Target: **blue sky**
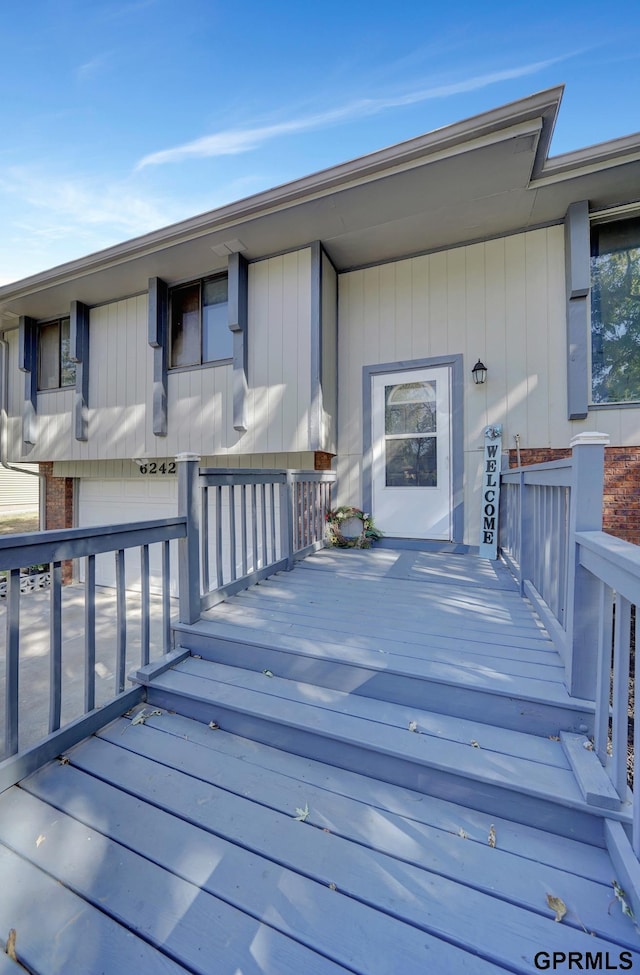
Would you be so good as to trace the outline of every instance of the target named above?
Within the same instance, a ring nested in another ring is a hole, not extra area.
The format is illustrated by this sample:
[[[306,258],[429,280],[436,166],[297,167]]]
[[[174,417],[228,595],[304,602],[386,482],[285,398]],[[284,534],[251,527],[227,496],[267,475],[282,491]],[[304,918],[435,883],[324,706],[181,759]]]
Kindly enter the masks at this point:
[[[237,4],[215,0],[30,0],[4,4],[0,20],[0,122],[0,283],[6,283],[204,211],[562,83],[566,89],[552,145],[552,155],[640,131],[640,6],[630,0],[609,4],[563,0],[533,4],[472,2],[326,0],[321,4],[246,0]]]

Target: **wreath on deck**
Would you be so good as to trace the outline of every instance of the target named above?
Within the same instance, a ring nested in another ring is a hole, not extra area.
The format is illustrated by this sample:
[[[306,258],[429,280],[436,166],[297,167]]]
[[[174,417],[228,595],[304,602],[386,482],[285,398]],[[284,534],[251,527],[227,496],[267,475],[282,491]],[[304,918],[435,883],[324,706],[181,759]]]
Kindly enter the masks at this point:
[[[357,508],[350,506],[341,506],[327,513],[326,517],[327,527],[327,540],[329,545],[344,548],[370,548],[373,542],[382,538],[383,533],[375,527],[372,517],[368,514]],[[343,530],[349,523],[357,520],[362,524],[359,533],[350,533],[344,534]]]

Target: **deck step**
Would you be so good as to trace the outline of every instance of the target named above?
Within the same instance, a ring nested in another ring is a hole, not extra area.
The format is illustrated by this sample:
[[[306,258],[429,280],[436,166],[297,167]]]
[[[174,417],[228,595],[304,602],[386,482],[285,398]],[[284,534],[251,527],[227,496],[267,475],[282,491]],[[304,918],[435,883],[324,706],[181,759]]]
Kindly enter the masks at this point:
[[[583,799],[560,742],[395,704],[374,701],[273,675],[271,671],[261,674],[189,657],[173,669],[151,680],[147,688],[148,705],[173,710],[206,723],[211,721],[230,732],[313,759],[367,774],[396,785],[462,802],[471,807],[491,814],[499,810],[507,818],[593,843],[602,844],[602,820]]]
[[[247,915],[321,950],[334,962],[363,975],[416,970],[487,974],[496,970],[533,974],[535,953],[544,948],[550,951],[632,950],[637,961],[638,936],[621,912],[609,913],[610,883],[569,873],[527,857],[527,850],[508,852],[499,848],[508,825],[499,819],[495,849],[443,829],[420,830],[415,819],[382,815],[359,797],[311,786],[298,778],[300,759],[280,752],[281,773],[224,752],[249,745],[229,734],[165,712],[137,725],[122,719],[69,752],[67,764],[54,763],[24,782],[21,789],[59,813],[48,815],[53,827],[70,833],[67,816],[174,874],[199,885],[211,896],[220,896]],[[22,815],[11,815],[11,833],[25,855],[37,860],[44,853],[30,841],[34,828],[45,834],[46,822],[23,803]],[[563,925],[555,924],[545,899],[548,892],[563,898],[570,911]],[[552,844],[567,845],[569,859],[579,860],[579,843],[551,837]],[[466,822],[464,806],[451,806],[455,822]],[[298,807],[310,810],[304,822],[295,821]],[[331,767],[317,765],[316,774],[333,776]],[[154,904],[158,895],[150,889],[148,897]],[[532,831],[516,826],[524,838]]]
[[[223,608],[220,614],[190,625],[175,623],[176,643],[209,660],[232,666],[241,663],[242,667],[260,672],[269,670],[283,677],[353,694],[454,716],[463,714],[471,720],[483,721],[489,713],[492,723],[503,728],[544,736],[559,735],[561,730],[589,734],[593,724],[593,704],[568,696],[557,667],[525,663],[499,655],[494,648],[483,656],[476,652],[465,654],[465,641],[461,636],[455,654],[444,645],[441,651],[431,648],[421,653],[410,645],[390,646],[390,641],[337,634],[332,640],[320,631],[312,635],[302,621],[299,627],[277,626],[263,619],[241,614],[232,619]],[[525,671],[533,667],[535,677]],[[552,656],[541,651],[540,657]]]

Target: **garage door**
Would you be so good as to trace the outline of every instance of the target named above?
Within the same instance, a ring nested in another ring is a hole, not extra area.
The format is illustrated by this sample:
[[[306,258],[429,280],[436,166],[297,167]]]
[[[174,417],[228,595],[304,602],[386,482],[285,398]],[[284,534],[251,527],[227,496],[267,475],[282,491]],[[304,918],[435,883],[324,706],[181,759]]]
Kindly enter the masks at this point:
[[[79,483],[78,522],[80,527],[110,524],[119,524],[172,517],[177,514],[177,478],[166,476],[161,479],[142,477],[138,479],[81,479]],[[113,554],[107,553],[96,558],[96,583],[105,586],[115,586],[115,558]],[[126,555],[126,588],[140,589],[140,558],[138,549],[133,549]],[[150,564],[151,586],[153,591],[160,591],[162,574],[161,567],[161,544],[155,544],[150,547]],[[171,595],[177,595],[177,542],[171,542]]]

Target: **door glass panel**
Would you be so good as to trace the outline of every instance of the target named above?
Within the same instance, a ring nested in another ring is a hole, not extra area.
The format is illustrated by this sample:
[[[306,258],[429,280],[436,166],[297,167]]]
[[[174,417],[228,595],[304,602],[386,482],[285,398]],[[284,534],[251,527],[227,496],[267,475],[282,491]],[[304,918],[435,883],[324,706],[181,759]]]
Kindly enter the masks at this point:
[[[390,386],[385,386],[385,431],[387,435],[436,433],[436,381],[430,382],[416,382]]]
[[[417,437],[387,438],[385,455],[386,487],[437,487],[437,442],[435,436]]]

